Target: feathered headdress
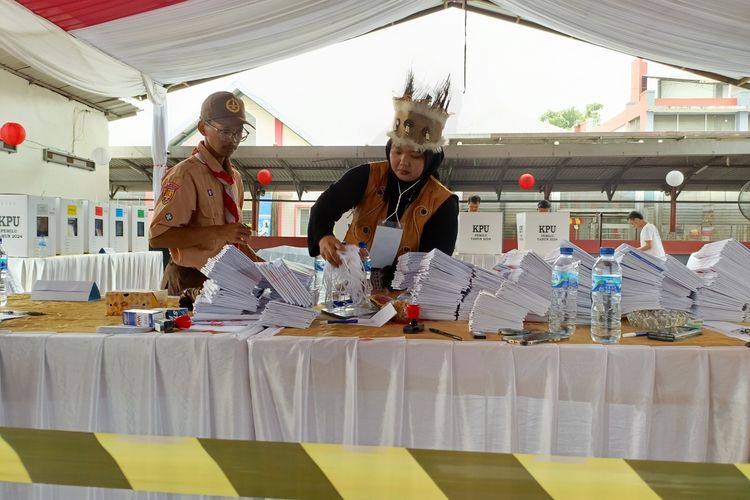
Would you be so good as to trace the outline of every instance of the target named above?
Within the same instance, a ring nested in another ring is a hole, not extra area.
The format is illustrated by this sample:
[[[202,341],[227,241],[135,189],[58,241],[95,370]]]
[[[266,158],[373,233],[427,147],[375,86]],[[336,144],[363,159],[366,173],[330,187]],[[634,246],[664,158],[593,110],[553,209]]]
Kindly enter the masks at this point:
[[[402,97],[393,98],[395,114],[393,128],[387,135],[393,139],[394,144],[409,146],[422,151],[426,150],[439,151],[444,142],[442,135],[444,126],[449,116],[447,109],[450,101],[450,75],[434,89],[416,89],[413,72],[409,71]]]

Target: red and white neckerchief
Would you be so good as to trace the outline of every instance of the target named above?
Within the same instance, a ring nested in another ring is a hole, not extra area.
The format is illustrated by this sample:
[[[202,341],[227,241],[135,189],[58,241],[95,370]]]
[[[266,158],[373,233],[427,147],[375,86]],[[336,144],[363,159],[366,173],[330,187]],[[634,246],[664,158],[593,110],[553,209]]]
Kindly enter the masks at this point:
[[[225,220],[227,224],[232,224],[240,221],[238,205],[235,192],[232,188],[235,182],[234,177],[223,170],[218,172],[210,168],[207,163],[202,157],[199,148],[193,149],[193,155],[208,168],[212,175],[220,181],[223,187],[223,199]]]

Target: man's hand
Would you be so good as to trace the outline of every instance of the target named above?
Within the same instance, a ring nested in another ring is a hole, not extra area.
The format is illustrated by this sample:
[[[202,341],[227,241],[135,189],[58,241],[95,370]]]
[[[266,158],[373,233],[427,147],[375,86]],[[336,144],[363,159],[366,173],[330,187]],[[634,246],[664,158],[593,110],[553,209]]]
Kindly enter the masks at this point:
[[[248,243],[252,232],[251,228],[242,223],[235,223],[231,224],[227,224],[219,226],[216,226],[218,230],[218,238],[230,244],[244,243]]]
[[[344,246],[334,235],[327,235],[320,239],[319,244],[320,254],[327,262],[331,263],[334,267],[338,267],[341,263],[338,252],[344,250]]]

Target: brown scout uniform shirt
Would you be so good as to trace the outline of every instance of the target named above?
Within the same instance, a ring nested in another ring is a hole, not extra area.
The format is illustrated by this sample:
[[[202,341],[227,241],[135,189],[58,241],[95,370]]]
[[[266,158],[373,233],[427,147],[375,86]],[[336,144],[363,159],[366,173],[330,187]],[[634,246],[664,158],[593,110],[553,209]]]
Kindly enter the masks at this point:
[[[162,182],[161,196],[154,210],[150,231],[151,238],[161,235],[170,228],[187,226],[200,227],[226,224],[223,199],[223,187],[219,180],[213,176],[209,169],[219,172],[224,169],[201,142],[198,147],[201,156],[208,167],[194,156],[190,157],[169,169]],[[216,256],[226,242],[214,239],[205,241],[198,246],[187,248],[169,248],[173,262],[180,266],[200,269],[210,257]],[[241,214],[244,195],[244,186],[239,172],[230,166],[231,173],[235,182],[232,188],[235,192]]]

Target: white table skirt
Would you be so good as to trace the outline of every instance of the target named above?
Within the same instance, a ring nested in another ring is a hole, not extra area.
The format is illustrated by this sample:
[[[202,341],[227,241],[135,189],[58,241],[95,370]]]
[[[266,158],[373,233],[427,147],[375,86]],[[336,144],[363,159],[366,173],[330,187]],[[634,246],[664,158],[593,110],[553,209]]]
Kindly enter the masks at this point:
[[[111,290],[144,289],[159,289],[163,273],[163,257],[161,252],[134,252],[130,253],[72,255],[43,258],[9,258],[9,267],[13,293],[30,293],[36,280],[41,279],[50,280],[95,281],[102,294]]]
[[[0,334],[0,425],[70,430],[284,441],[324,442],[462,450],[737,463],[750,461],[750,349],[743,347],[677,347],[562,345],[519,347],[493,342],[458,342],[427,340],[288,337],[241,339],[228,335],[123,335],[19,334]]]

